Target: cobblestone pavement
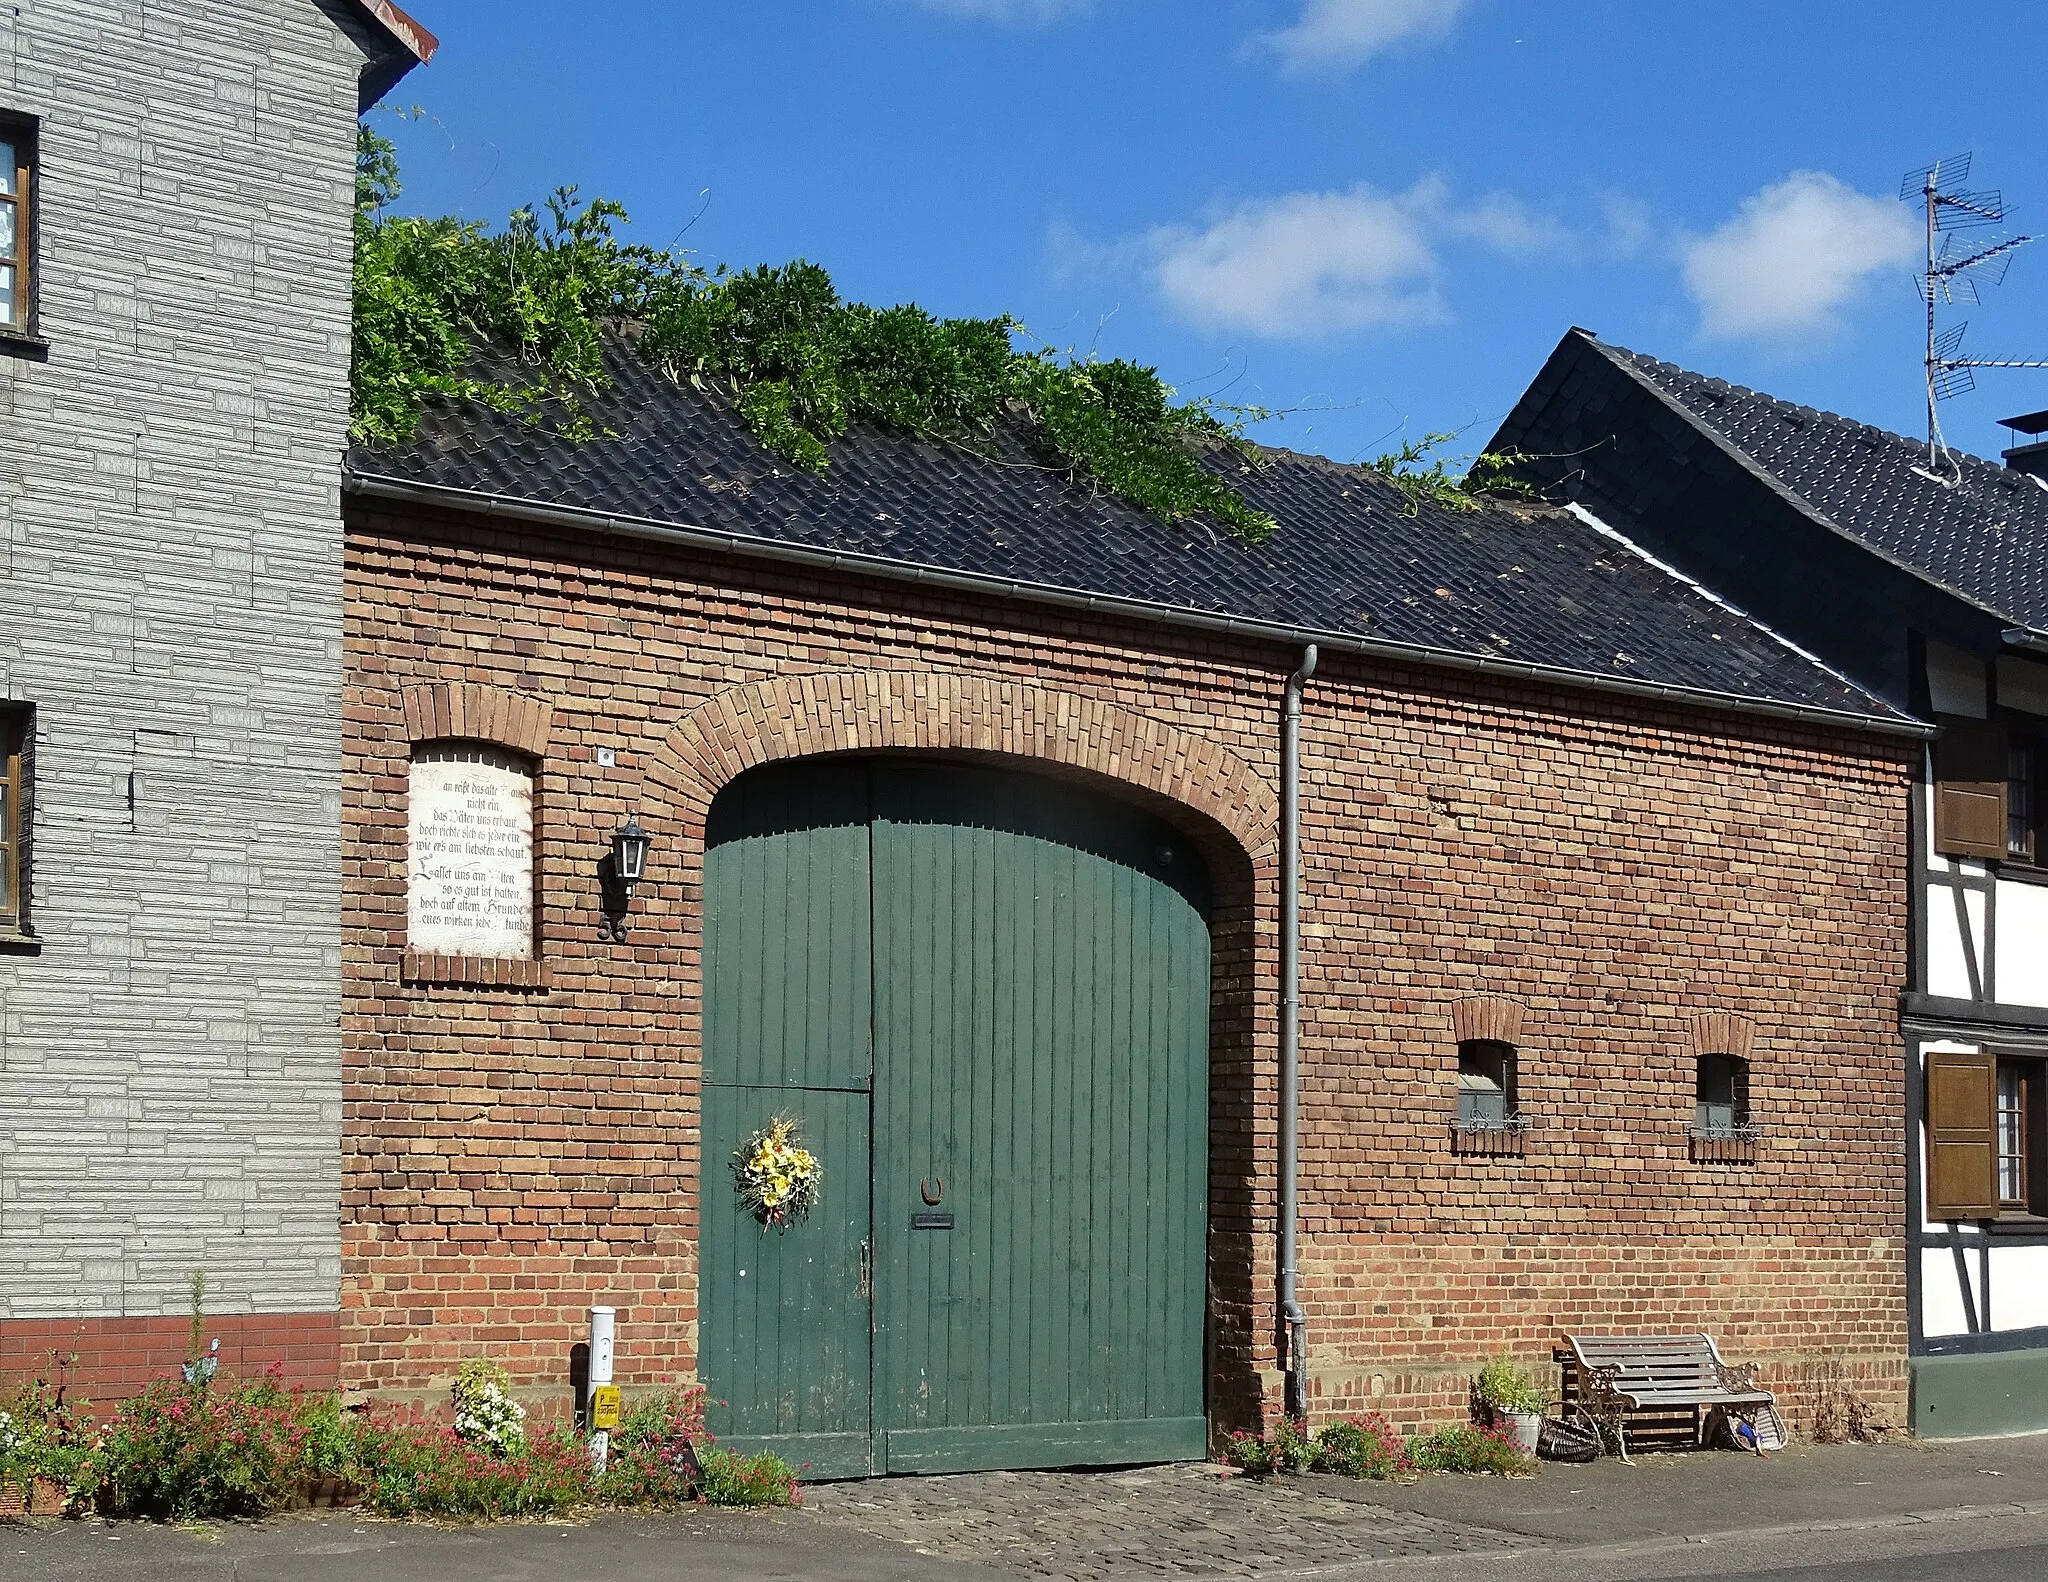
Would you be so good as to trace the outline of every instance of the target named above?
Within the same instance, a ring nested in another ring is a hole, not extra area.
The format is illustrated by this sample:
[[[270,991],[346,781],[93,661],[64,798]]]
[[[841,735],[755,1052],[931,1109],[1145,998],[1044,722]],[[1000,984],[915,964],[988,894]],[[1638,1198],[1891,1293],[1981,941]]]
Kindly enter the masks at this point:
[[[805,1492],[812,1519],[903,1543],[925,1556],[1080,1582],[1126,1577],[1247,1577],[1394,1557],[1498,1554],[1533,1546],[1528,1537],[1345,1499],[1295,1480],[1257,1480],[1221,1476],[1215,1467],[1185,1465],[1099,1473],[989,1473],[820,1485]]]

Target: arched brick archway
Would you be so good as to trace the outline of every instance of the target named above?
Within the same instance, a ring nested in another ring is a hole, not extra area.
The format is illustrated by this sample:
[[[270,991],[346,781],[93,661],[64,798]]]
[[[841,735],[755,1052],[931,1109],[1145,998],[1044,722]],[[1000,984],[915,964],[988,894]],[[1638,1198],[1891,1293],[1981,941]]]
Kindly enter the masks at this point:
[[[1127,708],[1085,696],[1012,682],[933,672],[857,670],[772,679],[735,687],[706,701],[679,720],[648,774],[650,811],[698,834],[716,792],[748,768],[781,758],[873,749],[959,750],[1052,764],[1112,779],[1193,810],[1225,831],[1253,864],[1269,860],[1277,843],[1278,804],[1274,788],[1233,754],[1207,739]]]
[[[1104,782],[1184,829],[1202,848],[1213,882],[1212,937],[1210,1245],[1212,1428],[1256,1421],[1264,1391],[1260,1375],[1278,1360],[1270,1325],[1275,1149],[1270,1112],[1277,1070],[1273,1043],[1275,942],[1270,913],[1261,927],[1258,897],[1277,890],[1279,805],[1275,785],[1233,753],[1200,735],[1119,705],[1070,692],[968,675],[892,670],[847,670],[772,679],[734,687],[698,705],[675,724],[643,780],[641,815],[666,848],[659,877],[648,888],[641,926],[667,933],[672,1029],[689,1061],[701,1043],[702,884],[706,821],[719,791],[758,764],[813,755],[894,750],[956,753]],[[683,1278],[694,1294],[695,1260]],[[694,1213],[684,1239],[695,1248]]]

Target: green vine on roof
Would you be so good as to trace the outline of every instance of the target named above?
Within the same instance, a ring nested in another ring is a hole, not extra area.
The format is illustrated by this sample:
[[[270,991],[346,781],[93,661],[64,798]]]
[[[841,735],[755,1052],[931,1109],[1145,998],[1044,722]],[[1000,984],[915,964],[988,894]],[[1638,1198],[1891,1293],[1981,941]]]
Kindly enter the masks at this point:
[[[1520,475],[1519,468],[1536,459],[1518,450],[1482,453],[1469,458],[1469,466],[1460,473],[1443,449],[1457,439],[1456,432],[1430,432],[1418,441],[1404,441],[1398,451],[1382,454],[1368,465],[1388,478],[1407,498],[1407,515],[1416,515],[1425,501],[1453,511],[1468,512],[1481,509],[1481,496],[1527,500],[1539,499],[1538,491]]]
[[[938,319],[913,304],[879,309],[841,299],[824,269],[804,261],[734,273],[703,270],[676,253],[625,243],[614,232],[627,214],[612,200],[579,201],[574,188],[559,189],[543,210],[519,209],[501,231],[453,218],[395,217],[384,212],[401,189],[391,142],[363,127],[358,139],[350,434],[366,444],[401,444],[415,432],[423,403],[434,396],[465,399],[556,423],[578,439],[597,433],[583,398],[606,390],[605,331],[630,327],[639,356],[672,379],[729,398],[760,442],[797,469],[824,470],[833,444],[857,420],[968,449],[986,445],[1005,416],[1022,418],[1046,462],[1170,521],[1206,515],[1252,543],[1265,539],[1276,524],[1200,462],[1204,443],[1234,444],[1247,465],[1258,459],[1242,433],[1263,411],[1179,400],[1151,367],[1020,348],[1021,328],[1013,319]],[[512,348],[522,373],[480,371],[480,346]]]

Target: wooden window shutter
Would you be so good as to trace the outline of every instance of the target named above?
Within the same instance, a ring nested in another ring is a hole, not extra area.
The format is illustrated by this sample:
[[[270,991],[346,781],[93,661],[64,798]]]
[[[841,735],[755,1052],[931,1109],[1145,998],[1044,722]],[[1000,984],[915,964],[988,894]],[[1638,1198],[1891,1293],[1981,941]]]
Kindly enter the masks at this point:
[[[1927,1056],[1927,1106],[1928,1152],[1927,1217],[1934,1220],[1995,1219],[1999,1213],[1995,1096],[1997,1061],[1993,1054],[1932,1051]]]
[[[2006,855],[2008,749],[2005,730],[1999,723],[1952,716],[1938,716],[1943,731],[1934,746],[1934,849],[1941,855],[1996,858]]]

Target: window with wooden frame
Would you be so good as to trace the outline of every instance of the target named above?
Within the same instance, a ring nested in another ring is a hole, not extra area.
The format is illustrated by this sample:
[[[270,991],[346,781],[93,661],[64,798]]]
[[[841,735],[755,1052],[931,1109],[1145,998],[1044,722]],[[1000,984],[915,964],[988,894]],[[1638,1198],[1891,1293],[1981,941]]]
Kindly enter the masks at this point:
[[[2007,857],[2013,832],[2007,811],[2013,764],[2004,722],[1937,715],[1941,733],[1934,745],[1934,850],[1944,856],[1996,859]]]
[[[1937,854],[2048,866],[2048,731],[2005,717],[1981,720],[1937,715],[1942,732],[1934,747],[1934,849]]]
[[[2037,1056],[2009,1056],[1985,1051],[1934,1051],[1926,1055],[1927,1099],[1927,1218],[1938,1221],[1981,1220],[2048,1213],[2048,1165],[2043,1161],[2044,1099],[2048,1099],[2043,1060]]]
[[[26,854],[29,829],[27,810],[29,759],[29,716],[27,710],[0,707],[0,937],[24,935],[27,931],[28,868]]]
[[[1995,1116],[1998,1191],[2001,1213],[2024,1214],[2033,1213],[2037,1187],[2044,1185],[2035,1164],[2041,1130],[2035,1113],[2040,1089],[2040,1064],[2034,1061],[2002,1059],[1998,1062]]]
[[[33,265],[34,211],[36,170],[34,122],[0,112],[0,332],[21,336],[32,335],[34,295]]]

